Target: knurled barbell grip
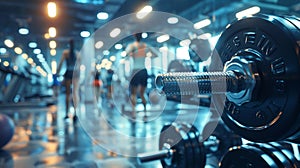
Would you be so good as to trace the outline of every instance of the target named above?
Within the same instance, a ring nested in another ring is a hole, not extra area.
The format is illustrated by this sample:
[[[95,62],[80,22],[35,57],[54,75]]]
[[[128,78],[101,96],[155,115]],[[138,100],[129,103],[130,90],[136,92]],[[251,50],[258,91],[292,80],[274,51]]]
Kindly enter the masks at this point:
[[[235,93],[239,92],[245,88],[245,81],[243,75],[233,71],[228,71],[226,72],[176,72],[161,74],[156,77],[156,87],[164,92],[167,96],[180,95],[194,95],[199,94],[220,93],[225,93],[229,91]]]
[[[156,152],[141,153],[137,155],[138,162],[142,163],[147,162],[163,159],[172,157],[172,155],[174,151],[171,149],[163,149],[165,150],[155,151]]]

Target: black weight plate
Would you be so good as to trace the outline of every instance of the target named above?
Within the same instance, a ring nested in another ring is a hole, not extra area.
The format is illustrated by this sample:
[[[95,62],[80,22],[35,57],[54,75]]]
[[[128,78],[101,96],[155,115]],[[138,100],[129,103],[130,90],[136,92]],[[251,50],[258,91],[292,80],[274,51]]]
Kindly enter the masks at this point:
[[[202,142],[199,142],[200,133],[199,131],[194,125],[190,124],[187,123],[187,125],[194,134],[195,135],[194,142],[195,148],[197,149],[196,152],[197,154],[196,159],[197,157],[195,165],[199,165],[199,168],[205,167],[206,163],[206,153],[205,148]]]
[[[194,160],[194,168],[204,168],[206,161],[206,155],[204,150],[203,145],[200,145],[199,140],[199,136],[196,136],[198,130],[190,124],[186,123],[185,123],[181,125],[186,128],[185,129],[189,130],[188,134],[189,134],[190,139],[192,143],[193,150],[194,156],[193,154]]]
[[[245,144],[245,145],[238,146],[230,148],[228,152],[224,155],[220,163],[220,168],[251,168],[249,167],[258,168],[277,168],[276,163],[267,155],[260,149],[253,146],[250,146]]]
[[[272,146],[277,149],[284,154],[289,161],[293,168],[297,168],[300,167],[299,162],[295,157],[291,150],[292,149],[288,149],[283,146],[281,146],[283,145],[277,142],[269,142],[268,144]]]
[[[193,168],[195,167],[194,162],[195,158],[193,157],[195,157],[193,149],[191,137],[193,135],[190,135],[190,129],[188,129],[185,125],[181,123],[177,123],[177,128],[180,132],[183,138],[183,139],[185,146],[185,151],[186,155],[185,155],[187,159],[186,158],[187,164],[187,168]]]
[[[232,24],[224,31],[219,39],[212,57],[212,62],[218,57],[225,63],[235,56],[251,58],[258,61],[256,63],[256,68],[260,76],[260,86],[254,88],[252,100],[239,106],[228,100],[225,101],[225,107],[223,108],[224,102],[221,95],[212,96],[212,99],[216,107],[220,111],[224,109],[222,116],[223,120],[226,124],[232,130],[246,139],[257,142],[266,142],[282,140],[289,138],[295,138],[296,134],[299,129],[300,113],[299,114],[300,105],[297,98],[300,97],[300,89],[299,85],[300,79],[300,59],[299,46],[295,37],[294,32],[289,31],[289,27],[290,22],[282,22],[282,18],[275,16],[265,15],[261,15],[239,20]],[[213,71],[218,68],[212,68]]]
[[[247,144],[253,146],[254,146],[260,149],[265,152],[265,153],[271,157],[278,167],[282,167],[291,168],[292,166],[289,161],[286,157],[285,155],[284,155],[279,151],[275,148],[274,149],[271,145],[262,143],[255,144],[251,143],[252,144]]]
[[[186,150],[185,152],[186,146],[185,148],[186,145],[182,135],[175,124],[174,123],[172,124],[168,124],[164,126],[163,127],[160,134],[159,141],[159,150],[163,150],[165,148],[165,144],[168,144],[174,152],[171,159],[161,159],[161,161],[162,167],[167,168],[172,168],[176,167],[180,168],[187,167],[188,163],[187,158],[188,160],[188,156],[186,156]]]

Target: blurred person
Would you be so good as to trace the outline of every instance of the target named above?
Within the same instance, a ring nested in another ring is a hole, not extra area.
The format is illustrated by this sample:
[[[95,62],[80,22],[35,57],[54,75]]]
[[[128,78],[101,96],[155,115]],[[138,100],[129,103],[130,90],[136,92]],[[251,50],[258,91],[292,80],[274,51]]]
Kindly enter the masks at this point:
[[[132,117],[134,118],[136,117],[136,113],[135,109],[137,102],[137,95],[138,93],[141,99],[142,99],[142,103],[144,107],[145,116],[143,117],[146,117],[146,113],[147,109],[146,108],[147,102],[145,96],[145,91],[147,86],[147,82],[148,76],[147,70],[145,67],[145,60],[147,52],[151,52],[150,51],[155,53],[155,51],[145,43],[141,41],[142,37],[142,33],[136,33],[138,34],[134,34],[135,40],[135,41],[128,45],[125,50],[127,54],[127,56],[131,57],[133,62],[132,65],[131,69],[132,69],[130,80],[129,89],[130,87],[130,98],[132,105]]]
[[[107,98],[110,99],[112,98],[112,90],[113,92],[112,80],[114,72],[112,69],[108,69],[107,72],[106,80],[107,84],[107,92],[108,90],[107,94]]]
[[[100,71],[96,70],[94,78],[93,85],[95,89],[95,95],[97,103],[99,103],[99,99],[101,92],[101,88],[103,84],[102,80],[101,79],[101,75]]]
[[[65,111],[65,115],[64,119],[68,119],[69,117],[69,111],[71,99],[71,92],[73,88],[73,98],[74,112],[73,121],[76,122],[78,118],[76,113],[77,109],[77,104],[78,98],[79,96],[77,91],[78,87],[79,70],[75,70],[75,65],[77,60],[78,62],[79,58],[79,54],[75,51],[74,45],[74,41],[72,38],[69,42],[69,48],[63,51],[63,53],[57,70],[57,74],[60,74],[61,69],[64,62],[66,63],[66,70],[63,76],[64,76],[64,83],[66,91],[65,106],[66,107]]]

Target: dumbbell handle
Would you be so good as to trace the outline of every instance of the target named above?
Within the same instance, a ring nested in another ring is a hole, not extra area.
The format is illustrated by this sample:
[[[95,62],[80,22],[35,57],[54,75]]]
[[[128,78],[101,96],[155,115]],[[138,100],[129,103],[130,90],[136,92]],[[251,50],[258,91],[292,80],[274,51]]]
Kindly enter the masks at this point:
[[[225,72],[176,72],[172,73],[160,74],[156,77],[156,87],[164,92],[167,96],[180,95],[195,95],[199,94],[220,93],[225,93],[229,91],[235,93],[239,92],[245,88],[245,82],[243,76],[233,71],[229,71]]]
[[[148,162],[156,160],[165,159],[163,158],[168,158],[172,157],[174,151],[171,149],[166,149],[162,150],[153,152],[143,153],[137,155],[137,158],[140,163]]]

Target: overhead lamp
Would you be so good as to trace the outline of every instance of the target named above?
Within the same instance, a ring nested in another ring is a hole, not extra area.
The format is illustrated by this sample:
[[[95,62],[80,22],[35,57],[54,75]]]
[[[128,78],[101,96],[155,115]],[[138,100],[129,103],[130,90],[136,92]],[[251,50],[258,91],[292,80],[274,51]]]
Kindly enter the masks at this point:
[[[7,50],[6,48],[0,48],[0,54],[4,54],[8,51]]]
[[[114,28],[110,33],[110,37],[114,38],[118,36],[121,32],[121,29],[119,28]]]
[[[97,49],[101,49],[99,48],[103,47],[104,44],[103,41],[97,41],[95,44],[95,48]]]
[[[169,40],[170,36],[167,34],[163,35],[162,35],[158,37],[157,38],[157,42],[160,43],[164,42],[168,40]]]
[[[44,58],[43,57],[43,54],[37,54],[37,58],[40,59]]]
[[[29,34],[29,29],[24,27],[21,27],[21,29],[20,27],[18,31],[20,33],[18,34],[25,35]]]
[[[51,64],[52,74],[56,74],[57,72],[57,62],[56,61],[52,61]]]
[[[110,61],[114,62],[116,60],[116,56],[111,56],[110,59]]]
[[[21,54],[23,52],[21,48],[20,47],[16,47],[15,46],[14,51],[16,54]]]
[[[37,48],[33,50],[33,53],[36,54],[40,54],[41,52],[41,50]]]
[[[50,37],[49,33],[45,33],[44,36],[45,39],[49,39]]]
[[[28,58],[27,61],[30,65],[31,64],[33,63],[33,59],[32,58]]]
[[[120,55],[123,57],[125,57],[127,55],[126,51],[122,51]]]
[[[37,47],[37,43],[35,42],[29,42],[28,45],[30,48],[36,48]]]
[[[26,60],[27,58],[28,60],[28,54],[24,53],[20,56],[22,56],[22,58]]]
[[[180,47],[181,46],[184,47],[188,47],[190,45],[191,41],[190,39],[186,39],[179,42]]]
[[[11,64],[7,61],[4,61],[3,64],[6,68],[7,67]]]
[[[4,43],[8,48],[12,48],[14,45],[13,41],[9,39],[6,39],[4,42]]]
[[[118,49],[122,49],[123,45],[122,47],[122,44],[118,44],[120,43],[116,44],[115,45],[115,49],[120,50]]]
[[[51,49],[50,51],[50,55],[53,56],[57,55],[56,54],[56,50],[55,49]]]
[[[57,32],[55,27],[49,27],[48,31],[49,37],[53,38],[56,37]]]
[[[100,12],[97,14],[97,18],[101,20],[104,20],[108,19],[109,16],[108,13],[104,12]]]
[[[80,34],[81,37],[85,38],[90,36],[90,32],[88,31],[81,31]]]
[[[199,39],[206,40],[212,37],[211,33],[205,33],[198,36]]]
[[[148,15],[152,10],[152,6],[148,5],[144,7],[142,9],[136,13],[136,17],[139,19],[142,19]]]
[[[145,33],[141,33],[143,34],[141,35],[143,39],[147,38],[148,36],[148,34],[144,32]]]
[[[245,10],[241,11],[237,13],[236,14],[236,18],[240,19],[244,17],[253,15],[260,12],[260,7],[256,6],[249,8]]]
[[[52,40],[49,42],[49,46],[51,49],[55,49],[57,46],[56,41]]]
[[[170,24],[174,24],[178,23],[178,18],[176,17],[169,17],[167,20],[168,23]]]
[[[50,18],[54,18],[56,15],[57,11],[56,7],[56,3],[54,2],[48,2],[47,7],[48,11],[48,15]]]
[[[202,20],[194,24],[194,28],[196,29],[200,29],[207,26],[211,24],[211,23],[210,19],[206,19]]]
[[[104,50],[103,53],[103,55],[109,55],[111,53],[107,50]]]

